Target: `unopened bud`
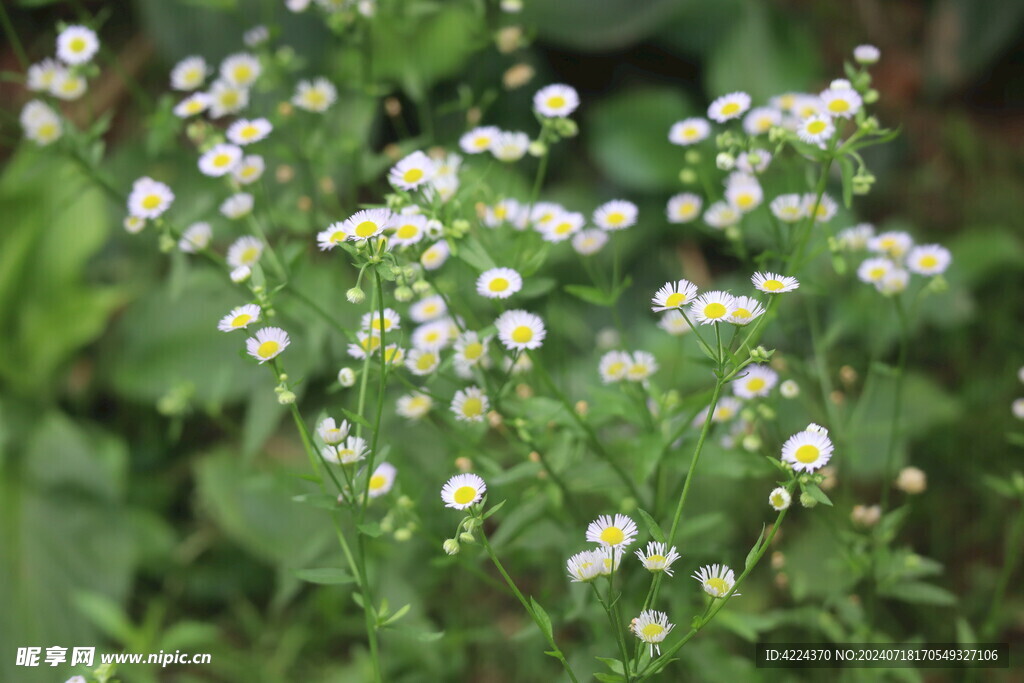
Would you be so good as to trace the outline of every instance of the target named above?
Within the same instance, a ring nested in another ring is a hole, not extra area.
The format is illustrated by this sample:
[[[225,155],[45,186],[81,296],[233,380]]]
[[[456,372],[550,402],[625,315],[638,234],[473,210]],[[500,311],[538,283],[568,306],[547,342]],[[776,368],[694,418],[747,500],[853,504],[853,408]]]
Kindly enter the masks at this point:
[[[361,304],[365,299],[365,292],[357,286],[356,286],[349,289],[346,293],[346,299],[353,304]]]
[[[719,170],[725,171],[729,171],[733,169],[735,165],[735,157],[731,154],[727,152],[721,152],[716,157],[716,165]]]
[[[443,549],[446,554],[450,556],[457,555],[460,551],[460,547],[459,543],[455,538],[444,540]]]
[[[354,386],[356,380],[356,376],[354,370],[348,367],[344,367],[338,371],[337,379],[340,385],[347,388]]]

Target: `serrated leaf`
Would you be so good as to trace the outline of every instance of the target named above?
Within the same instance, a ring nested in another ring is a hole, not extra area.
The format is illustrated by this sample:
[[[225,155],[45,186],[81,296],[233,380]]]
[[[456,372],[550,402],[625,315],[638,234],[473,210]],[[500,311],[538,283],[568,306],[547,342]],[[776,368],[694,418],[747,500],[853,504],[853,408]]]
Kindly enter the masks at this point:
[[[323,585],[334,585],[345,584],[353,582],[354,578],[344,570],[339,568],[313,568],[309,569],[294,570],[293,573],[298,579],[311,583]]]

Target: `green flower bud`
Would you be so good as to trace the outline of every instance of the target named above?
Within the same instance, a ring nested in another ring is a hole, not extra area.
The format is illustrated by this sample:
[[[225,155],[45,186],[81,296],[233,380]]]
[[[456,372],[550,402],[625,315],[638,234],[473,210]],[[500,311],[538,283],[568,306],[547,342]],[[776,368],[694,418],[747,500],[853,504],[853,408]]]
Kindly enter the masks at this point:
[[[293,404],[296,400],[296,395],[291,391],[286,389],[277,392],[278,394],[278,400],[279,404],[284,405],[288,405]]]
[[[394,295],[397,301],[402,302],[407,302],[412,299],[414,294],[412,289],[407,286],[401,286],[395,289]]]
[[[460,544],[455,538],[444,540],[443,549],[446,554],[451,556],[460,553]]]
[[[344,367],[338,371],[337,379],[340,385],[346,388],[353,387],[356,381],[356,376],[354,370],[348,367]]]
[[[719,170],[725,171],[729,171],[733,169],[735,165],[735,157],[731,154],[727,152],[721,152],[716,157],[716,165]]]
[[[412,531],[407,528],[400,528],[394,532],[393,536],[396,541],[402,542],[406,542],[412,538]]]
[[[685,154],[685,159],[686,163],[693,165],[697,164],[701,161],[701,156],[700,152],[694,149],[689,149]]]
[[[685,168],[680,171],[679,176],[680,182],[685,185],[691,185],[696,184],[699,178],[697,173],[693,169]]]
[[[547,153],[548,149],[547,145],[539,140],[537,140],[530,143],[527,150],[529,155],[535,157],[542,157]]]
[[[421,295],[425,294],[431,291],[431,285],[427,281],[423,280],[419,280],[413,283],[412,288],[415,293]]]
[[[875,89],[870,89],[865,92],[863,96],[863,100],[865,104],[872,104],[878,101],[880,96],[879,92]]]
[[[807,493],[802,493],[800,497],[800,502],[802,506],[809,509],[814,507],[819,503],[814,497]]]
[[[346,297],[349,302],[353,304],[361,304],[365,299],[365,292],[357,286],[356,286],[349,289],[346,293]]]
[[[475,537],[472,532],[467,531],[460,534],[459,539],[462,543],[475,543]]]

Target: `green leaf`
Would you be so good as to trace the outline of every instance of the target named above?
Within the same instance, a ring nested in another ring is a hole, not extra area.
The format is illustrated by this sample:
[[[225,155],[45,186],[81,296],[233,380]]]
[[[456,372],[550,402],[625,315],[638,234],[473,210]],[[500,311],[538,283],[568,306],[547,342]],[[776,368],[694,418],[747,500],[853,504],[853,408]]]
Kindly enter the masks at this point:
[[[376,538],[382,535],[382,530],[377,522],[370,522],[357,525],[359,532],[372,538]]]
[[[621,674],[624,673],[624,669],[622,661],[614,658],[596,657],[596,659],[604,664],[613,672],[617,674]]]
[[[879,593],[884,596],[905,602],[919,604],[939,606],[951,606],[956,604],[956,596],[947,590],[932,584],[910,581],[900,581],[879,587]]]
[[[532,610],[538,624],[549,641],[553,641],[553,633],[552,624],[549,616],[540,604],[531,596],[530,601]]]
[[[802,490],[819,503],[832,507],[833,504],[829,497],[815,484],[811,483],[801,485]]]
[[[745,570],[750,568],[754,562],[757,554],[765,540],[764,532],[765,524],[762,524],[762,530],[755,543],[751,548],[745,559],[744,566]]]
[[[648,512],[641,508],[638,508],[637,511],[648,527],[649,532],[654,540],[662,543],[666,542],[666,537],[660,526],[658,524]]]
[[[611,674],[600,672],[594,674],[595,678],[603,683],[621,683],[626,680],[623,675],[617,674]]]
[[[383,627],[394,623],[398,621],[408,613],[411,608],[411,604],[406,604],[380,624]]]
[[[841,171],[843,200],[844,205],[848,210],[852,205],[854,169],[852,160],[845,156],[838,159]]]
[[[564,286],[564,290],[568,293],[586,302],[601,306],[610,306],[612,302],[607,294],[598,288],[584,285],[569,284]]]
[[[494,261],[480,242],[474,236],[470,235],[460,241],[457,256],[478,271],[482,272],[497,267]]]
[[[356,424],[360,425],[373,432],[373,427],[367,419],[347,409],[342,408],[342,411],[348,420]]]
[[[345,584],[354,582],[354,578],[344,570],[339,568],[312,568],[310,569],[293,570],[293,574],[299,579],[306,582],[325,585]]]
[[[504,500],[499,503],[493,506],[488,510],[484,514],[482,518],[487,519],[498,511],[504,506],[507,501]]]

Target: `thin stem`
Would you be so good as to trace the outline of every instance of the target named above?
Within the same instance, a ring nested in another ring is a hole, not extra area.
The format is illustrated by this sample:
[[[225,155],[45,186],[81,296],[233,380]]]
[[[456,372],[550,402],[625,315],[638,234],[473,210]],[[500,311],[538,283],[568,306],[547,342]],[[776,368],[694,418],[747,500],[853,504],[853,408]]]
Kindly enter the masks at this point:
[[[498,559],[481,526],[480,530],[481,542],[487,554],[515,596],[538,627],[556,655],[571,680],[575,683],[579,683],[572,669],[554,640],[553,634],[549,635],[550,624],[545,624],[537,615],[530,604],[523,595]]]
[[[611,626],[615,634],[615,638],[622,657],[624,675],[626,683],[630,683],[631,679],[630,668],[631,663],[621,631],[621,627],[618,618],[609,605],[602,597],[595,581],[591,581],[590,584],[593,591],[599,602],[605,611]],[[611,584],[609,581],[609,600],[611,596]]]
[[[30,64],[27,54],[13,25],[11,22],[4,3],[0,3],[0,20],[5,34],[10,42],[14,52],[22,68],[27,70]]]
[[[891,484],[893,459],[900,428],[900,423],[902,410],[905,369],[907,357],[909,330],[908,320],[900,298],[896,296],[894,300],[900,327],[900,343],[896,374],[893,413],[889,440],[887,448],[883,473],[884,477],[880,505],[883,512],[888,511],[889,495]]]
[[[1007,535],[1006,547],[1007,551],[996,585],[982,632],[983,639],[990,640],[996,636],[1001,620],[1001,612],[1004,601],[1004,596],[1010,580],[1017,568],[1024,545],[1024,504],[1019,510]]]

